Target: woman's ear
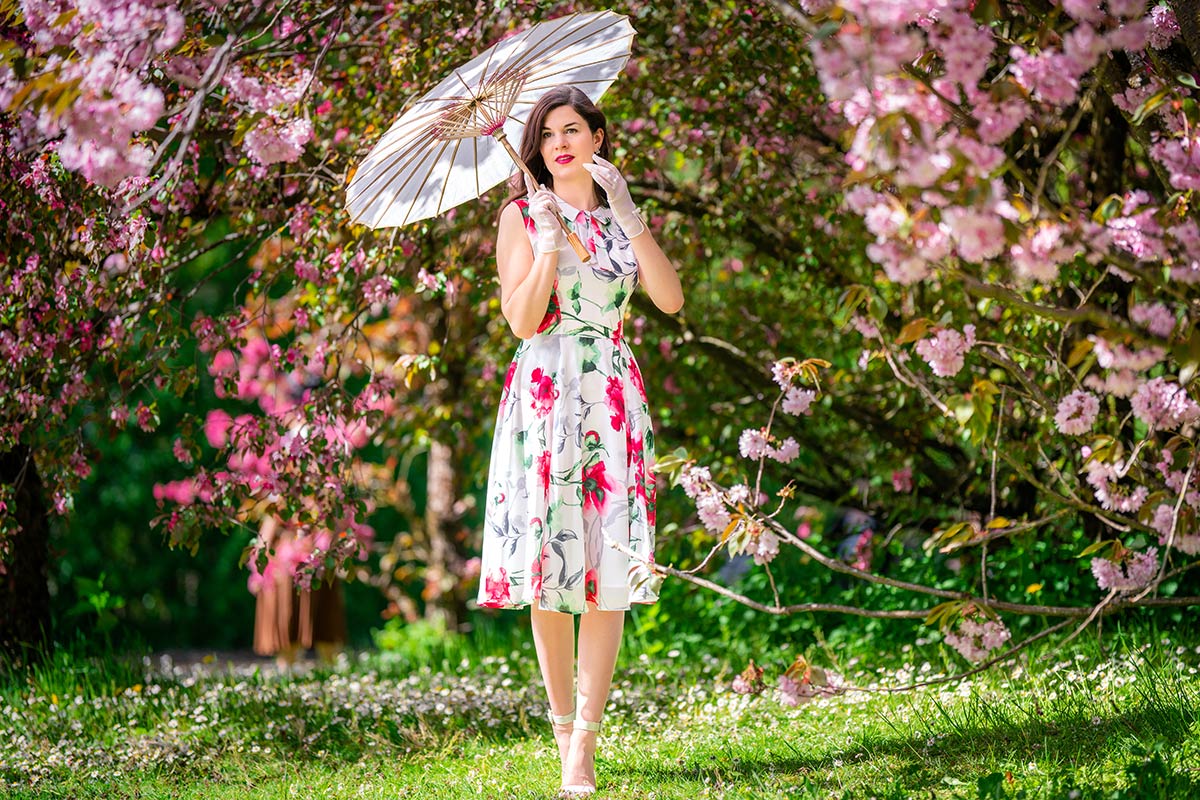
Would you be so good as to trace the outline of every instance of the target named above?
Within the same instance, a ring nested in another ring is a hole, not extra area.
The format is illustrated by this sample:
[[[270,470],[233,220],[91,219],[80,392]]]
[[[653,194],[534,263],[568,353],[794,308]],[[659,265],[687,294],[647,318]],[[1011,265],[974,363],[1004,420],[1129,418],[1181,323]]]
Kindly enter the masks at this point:
[[[594,152],[598,154],[604,139],[604,129],[598,129],[593,132]]]

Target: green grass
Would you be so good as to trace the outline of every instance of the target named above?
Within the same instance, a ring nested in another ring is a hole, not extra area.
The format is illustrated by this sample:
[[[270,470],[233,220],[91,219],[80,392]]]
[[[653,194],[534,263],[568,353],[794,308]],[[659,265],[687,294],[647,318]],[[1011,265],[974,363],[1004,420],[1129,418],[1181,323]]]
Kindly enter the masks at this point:
[[[598,763],[600,798],[963,798],[967,800],[1077,797],[1081,800],[1200,797],[1200,649],[1162,640],[1150,646],[1101,655],[1092,643],[1062,655],[1044,649],[1019,665],[954,684],[897,694],[852,692],[790,708],[770,689],[758,696],[736,695],[727,688],[734,669],[713,656],[681,664],[678,659],[626,658],[611,700]],[[503,657],[466,657],[458,664],[410,671],[408,665],[374,656],[328,671],[286,678],[251,669],[207,675],[189,670],[148,670],[141,664],[60,660],[0,686],[0,789],[13,798],[515,798],[551,798],[558,774],[531,652],[520,650]],[[906,670],[846,668],[845,681],[877,688],[937,674],[940,661]]]

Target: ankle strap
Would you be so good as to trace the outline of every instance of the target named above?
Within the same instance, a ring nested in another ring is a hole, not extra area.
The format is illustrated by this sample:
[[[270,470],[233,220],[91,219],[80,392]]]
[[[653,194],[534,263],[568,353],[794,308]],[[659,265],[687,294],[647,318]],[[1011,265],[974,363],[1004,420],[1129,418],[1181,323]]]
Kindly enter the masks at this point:
[[[595,722],[578,719],[573,722],[574,729],[595,732],[601,731],[601,722],[597,721]]]
[[[557,725],[566,725],[576,721],[576,712],[574,709],[565,715],[555,715],[552,708],[548,710],[548,716],[552,724]]]

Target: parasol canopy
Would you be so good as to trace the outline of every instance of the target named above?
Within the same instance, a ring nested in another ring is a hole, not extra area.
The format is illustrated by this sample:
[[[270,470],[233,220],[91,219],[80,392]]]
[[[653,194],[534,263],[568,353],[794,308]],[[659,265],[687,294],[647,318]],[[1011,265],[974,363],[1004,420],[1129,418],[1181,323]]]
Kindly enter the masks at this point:
[[[383,135],[354,172],[346,189],[346,206],[353,221],[373,228],[401,226],[439,215],[507,180],[519,167],[537,184],[508,141],[510,137],[519,142],[529,112],[544,93],[561,85],[575,86],[596,102],[628,61],[635,32],[626,16],[607,11],[568,15],[541,23],[504,38],[466,64],[451,71],[439,84],[411,105]],[[587,255],[571,233],[576,251]]]

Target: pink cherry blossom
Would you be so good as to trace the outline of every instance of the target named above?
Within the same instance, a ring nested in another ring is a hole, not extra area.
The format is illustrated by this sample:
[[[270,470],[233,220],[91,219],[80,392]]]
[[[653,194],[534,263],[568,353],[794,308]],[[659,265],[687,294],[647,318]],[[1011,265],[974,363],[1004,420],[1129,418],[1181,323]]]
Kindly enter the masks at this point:
[[[1200,555],[1200,530],[1186,531],[1177,526],[1172,541],[1171,534],[1175,510],[1170,504],[1160,504],[1156,508],[1150,524],[1160,535],[1158,540],[1160,544],[1166,546],[1171,541],[1172,547],[1187,555]]]
[[[799,445],[793,437],[789,437],[777,447],[767,447],[766,454],[771,458],[782,463],[788,463],[795,459],[799,454]]]
[[[719,534],[726,530],[732,520],[731,514],[725,505],[724,500],[718,492],[703,492],[695,500],[699,517],[705,528],[711,532]]]
[[[1101,9],[1099,0],[1062,0],[1062,8],[1077,21],[1095,24],[1103,21],[1106,13]]]
[[[1065,397],[1059,402],[1054,420],[1057,429],[1062,433],[1068,435],[1081,435],[1091,430],[1099,411],[1099,401],[1092,393],[1081,391],[1074,391]]]
[[[1174,12],[1169,6],[1160,3],[1151,9],[1149,17],[1152,26],[1149,35],[1149,45],[1156,50],[1162,50],[1169,46],[1172,41],[1180,35],[1180,28]]]
[[[1136,391],[1140,384],[1138,377],[1132,369],[1122,369],[1111,372],[1103,377],[1093,374],[1086,377],[1083,384],[1099,393],[1120,397],[1129,397]]]
[[[909,249],[894,241],[870,243],[866,249],[867,256],[873,261],[881,265],[890,280],[903,285],[909,285],[925,279],[932,273],[932,267],[929,261]]]
[[[777,360],[772,366],[772,378],[782,391],[788,390],[791,385],[793,380],[798,373],[798,363],[792,360]]]
[[[1152,429],[1171,430],[1196,421],[1200,416],[1200,406],[1188,396],[1186,391],[1177,384],[1159,376],[1141,385],[1131,400],[1134,415]]]
[[[725,500],[730,504],[735,506],[749,503],[751,492],[749,486],[744,483],[732,485],[725,491]]]
[[[1106,590],[1116,590],[1123,593],[1134,592],[1146,586],[1155,576],[1158,569],[1157,548],[1152,547],[1142,552],[1127,551],[1122,563],[1116,563],[1108,558],[1098,557],[1091,559],[1091,570],[1100,588]]]
[[[172,449],[174,457],[181,463],[186,464],[191,464],[193,460],[193,456],[186,446],[182,439],[175,438]]]
[[[915,346],[916,352],[928,363],[934,374],[940,377],[953,377],[963,368],[965,355],[975,344],[975,325],[969,324],[963,327],[962,333],[949,328],[941,328],[931,337],[918,341]]]
[[[801,690],[801,685],[786,674],[781,674],[778,683],[778,688],[780,695],[780,700],[784,705],[793,706],[798,706],[802,701],[804,696]]]
[[[965,617],[960,620],[956,631],[946,633],[944,640],[970,662],[975,663],[981,662],[991,653],[1011,638],[1011,633],[1000,620],[986,619],[981,622],[973,618]]]
[[[1031,110],[1029,104],[1013,98],[999,100],[981,92],[973,94],[971,114],[978,122],[977,134],[984,143],[998,144],[1008,139],[1025,121],[1030,116]]]
[[[282,162],[292,162],[297,160],[303,152],[303,148],[312,138],[314,130],[310,121],[303,118],[294,119],[283,122],[276,122],[267,117],[244,136],[243,145],[246,151],[255,162],[264,166]]]
[[[1130,513],[1138,511],[1149,496],[1148,487],[1139,484],[1130,491],[1128,487],[1119,485],[1118,481],[1126,474],[1126,464],[1122,461],[1112,464],[1093,459],[1088,461],[1085,467],[1086,481],[1093,489],[1096,499],[1104,509]]]
[[[980,262],[997,257],[1004,251],[1005,245],[1003,221],[997,214],[967,208],[955,207],[943,210],[942,219],[947,228],[959,256],[969,262]]]
[[[739,451],[744,458],[758,459],[767,453],[768,443],[766,435],[762,429],[745,429],[739,439]]]
[[[1149,369],[1159,363],[1167,352],[1161,347],[1152,347],[1133,349],[1123,344],[1114,344],[1103,336],[1091,335],[1087,338],[1092,344],[1098,365],[1106,369],[1142,371]]]
[[[680,483],[688,497],[695,499],[706,491],[711,480],[711,474],[709,468],[689,465],[680,472]]]
[[[1083,72],[1063,53],[1051,50],[1047,50],[1034,54],[1030,54],[1020,47],[1013,47],[1011,52],[1012,58],[1011,71],[1016,81],[1038,99],[1055,106],[1062,106],[1074,100],[1079,91],[1079,75]]]
[[[787,414],[797,416],[811,414],[811,406],[816,398],[816,391],[794,387],[787,389],[781,408]]]
[[[1021,278],[1047,284],[1053,283],[1058,277],[1059,266],[1074,256],[1078,249],[1062,244],[1063,230],[1061,226],[1054,224],[1045,224],[1036,228],[1020,242],[1009,248],[1016,274]]]
[[[1176,319],[1174,314],[1165,303],[1146,303],[1134,305],[1130,309],[1130,319],[1136,324],[1140,325],[1156,336],[1163,338],[1168,338],[1176,326]]]
[[[753,550],[753,558],[756,564],[763,565],[770,563],[779,553],[779,540],[776,534],[769,529],[763,528],[759,532],[752,546]]]

